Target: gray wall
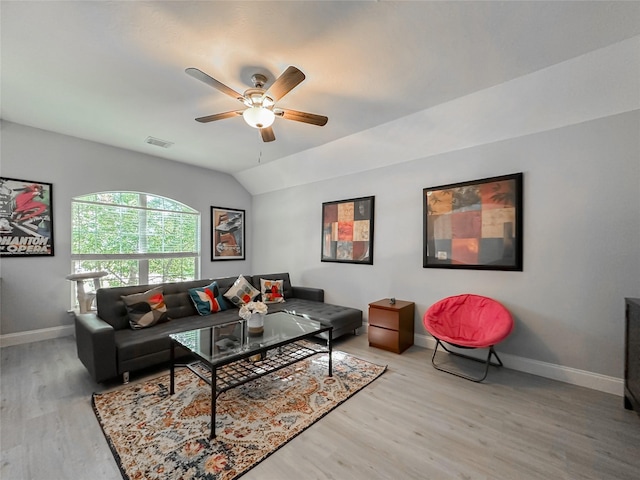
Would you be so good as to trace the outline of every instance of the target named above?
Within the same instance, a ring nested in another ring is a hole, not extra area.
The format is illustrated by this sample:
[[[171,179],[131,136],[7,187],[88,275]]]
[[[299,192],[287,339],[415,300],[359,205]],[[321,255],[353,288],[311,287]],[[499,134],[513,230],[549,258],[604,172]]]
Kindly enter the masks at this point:
[[[71,284],[63,278],[70,270],[70,200],[74,195],[103,190],[140,190],[171,197],[202,211],[203,277],[272,271],[290,271],[295,284],[323,287],[327,301],[367,309],[368,303],[389,296],[417,302],[415,325],[417,342],[426,337],[420,319],[427,307],[441,297],[469,291],[490,296],[502,301],[516,315],[516,332],[498,348],[508,355],[617,378],[623,375],[624,296],[640,297],[640,113],[635,111],[540,133],[430,157],[307,185],[251,197],[231,176],[10,123],[2,123],[1,175],[51,182],[54,186],[56,257],[1,258],[0,273],[3,279],[0,331],[3,335],[71,324],[67,314]],[[520,171],[524,172],[524,272],[422,269],[422,188]],[[320,263],[321,202],[369,195],[376,195],[375,262],[373,266]],[[209,205],[227,206],[247,209],[248,255],[246,262],[209,262]]]
[[[1,122],[1,176],[53,183],[54,232],[55,252],[53,257],[15,258],[6,256],[0,259],[0,274],[2,278],[2,293],[0,303],[0,333],[4,335],[28,331],[52,328],[71,324],[71,319],[66,313],[69,308],[73,284],[64,278],[71,272],[70,239],[71,197],[99,191],[139,191],[168,197],[181,202],[201,212],[201,248],[202,256],[201,267],[202,279],[252,271],[248,255],[246,261],[210,262],[210,206],[221,206],[247,210],[247,232],[251,233],[250,216],[251,196],[232,176],[155,157],[78,139],[8,122]]]
[[[435,156],[303,186],[253,196],[253,228],[261,237],[251,245],[254,271],[290,270],[294,283],[325,288],[327,301],[367,310],[368,303],[390,296],[416,302],[415,330],[418,336],[426,334],[420,320],[428,306],[442,297],[466,292],[492,296],[505,304],[517,318],[515,331],[498,350],[517,357],[566,367],[618,378],[623,377],[624,297],[640,297],[640,114],[636,111],[545,132]],[[524,272],[426,269],[422,268],[423,188],[505,174],[524,171]],[[374,258],[373,266],[320,262],[322,202],[370,195],[376,196]]]

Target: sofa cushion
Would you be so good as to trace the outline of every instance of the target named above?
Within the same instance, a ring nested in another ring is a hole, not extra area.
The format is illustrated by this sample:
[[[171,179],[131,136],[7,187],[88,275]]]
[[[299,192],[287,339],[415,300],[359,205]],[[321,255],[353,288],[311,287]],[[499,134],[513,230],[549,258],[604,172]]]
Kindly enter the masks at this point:
[[[122,296],[122,299],[126,307],[129,319],[129,323],[132,329],[139,329],[151,327],[157,323],[168,321],[167,308],[164,299],[162,287],[156,287],[147,291],[140,293]]]
[[[224,310],[228,308],[224,298],[220,291],[216,280],[209,285],[204,287],[195,287],[187,290],[199,315],[207,315]]]
[[[159,285],[134,285],[136,286],[115,287],[98,289],[96,296],[97,312],[99,317],[117,330],[130,328],[126,306],[121,297],[137,293],[142,293]],[[170,283],[162,283],[164,299],[167,309],[168,318],[174,319],[197,314],[188,292],[189,288],[199,287],[208,285],[212,282],[211,278],[191,281]]]
[[[275,303],[281,303],[285,302],[283,294],[283,279],[273,280],[261,278],[260,281],[260,288],[262,300],[263,302],[268,304]]]
[[[269,306],[269,313],[280,311],[285,311],[314,319],[333,326],[335,332],[347,330],[354,330],[362,325],[362,311],[354,308],[335,305],[308,300],[293,298],[282,304],[273,304]]]
[[[166,351],[168,361],[171,341],[168,335],[175,333],[203,328],[240,319],[236,309],[220,312],[214,315],[204,316],[194,315],[156,325],[152,328],[140,330],[120,330],[115,332],[115,339],[118,361],[120,365],[133,359]]]
[[[254,300],[260,293],[260,291],[253,287],[249,280],[248,280],[242,275],[240,275],[229,289],[223,295],[238,307]]]

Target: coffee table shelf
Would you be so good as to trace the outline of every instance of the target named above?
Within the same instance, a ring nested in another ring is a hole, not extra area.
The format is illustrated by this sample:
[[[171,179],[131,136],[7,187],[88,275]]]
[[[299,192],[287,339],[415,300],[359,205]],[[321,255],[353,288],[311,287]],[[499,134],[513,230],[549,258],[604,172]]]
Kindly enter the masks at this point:
[[[328,353],[327,349],[306,345],[300,341],[292,344],[288,344],[273,350],[268,351],[264,359],[254,361],[244,358],[215,369],[216,375],[215,388],[218,395],[228,390],[301,361],[319,353]],[[200,360],[185,366],[210,386],[212,381],[212,370]]]

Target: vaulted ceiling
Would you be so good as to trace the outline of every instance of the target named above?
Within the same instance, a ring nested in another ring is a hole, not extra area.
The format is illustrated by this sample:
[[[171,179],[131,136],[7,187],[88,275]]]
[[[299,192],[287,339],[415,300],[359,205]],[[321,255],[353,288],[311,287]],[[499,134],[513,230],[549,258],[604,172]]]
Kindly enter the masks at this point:
[[[640,34],[640,2],[472,2],[312,1],[306,2],[122,1],[1,1],[1,118],[9,121],[233,174],[310,150],[568,60]],[[185,74],[185,68],[197,67],[240,93],[251,86],[252,73],[266,74],[269,84],[291,64],[305,72],[307,78],[280,101],[279,106],[329,116],[328,125],[320,127],[277,118],[273,127],[277,141],[263,144],[258,133],[239,117],[203,124],[193,121],[196,117],[238,109],[238,102]],[[174,143],[166,149],[144,143],[149,136]]]

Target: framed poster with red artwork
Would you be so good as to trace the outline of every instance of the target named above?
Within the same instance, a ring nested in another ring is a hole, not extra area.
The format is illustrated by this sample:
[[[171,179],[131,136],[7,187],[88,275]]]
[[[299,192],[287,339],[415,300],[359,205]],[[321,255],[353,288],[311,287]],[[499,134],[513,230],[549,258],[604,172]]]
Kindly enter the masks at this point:
[[[245,210],[211,206],[211,237],[212,241],[211,248],[211,261],[228,260],[245,260]]]
[[[373,265],[374,204],[374,196],[322,203],[322,242],[321,261]]]
[[[435,268],[523,271],[523,220],[522,216],[523,202],[523,173],[508,175],[428,188],[423,189],[424,231],[423,268]]]
[[[0,177],[0,257],[23,257],[54,256],[53,229],[52,190],[52,184],[37,181]]]

